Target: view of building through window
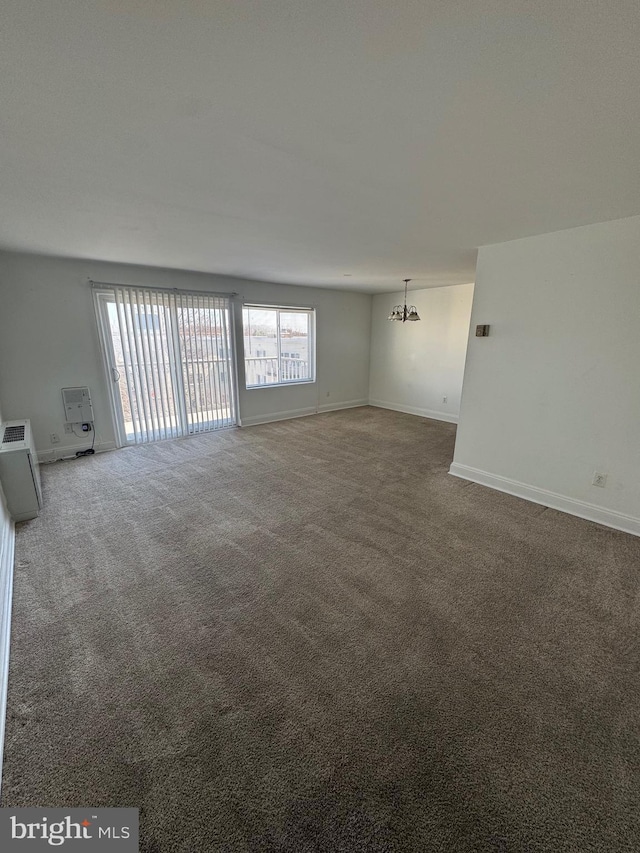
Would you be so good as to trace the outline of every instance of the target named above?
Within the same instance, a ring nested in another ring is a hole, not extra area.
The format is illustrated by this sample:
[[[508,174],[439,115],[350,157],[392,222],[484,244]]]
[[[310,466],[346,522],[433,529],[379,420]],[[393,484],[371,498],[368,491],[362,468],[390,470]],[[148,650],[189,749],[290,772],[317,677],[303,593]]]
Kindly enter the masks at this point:
[[[244,348],[247,387],[307,381],[313,381],[313,310],[275,308],[250,306],[243,309]]]

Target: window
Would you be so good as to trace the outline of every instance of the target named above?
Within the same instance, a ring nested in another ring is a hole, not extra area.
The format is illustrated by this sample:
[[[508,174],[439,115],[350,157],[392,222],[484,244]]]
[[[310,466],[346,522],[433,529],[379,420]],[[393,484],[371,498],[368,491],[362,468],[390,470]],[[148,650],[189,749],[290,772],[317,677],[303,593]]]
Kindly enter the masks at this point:
[[[243,326],[246,384],[247,388],[315,381],[314,309],[248,305],[243,307]]]
[[[144,331],[160,330],[158,319],[155,315],[148,313],[138,313],[135,317],[135,325],[137,330]]]

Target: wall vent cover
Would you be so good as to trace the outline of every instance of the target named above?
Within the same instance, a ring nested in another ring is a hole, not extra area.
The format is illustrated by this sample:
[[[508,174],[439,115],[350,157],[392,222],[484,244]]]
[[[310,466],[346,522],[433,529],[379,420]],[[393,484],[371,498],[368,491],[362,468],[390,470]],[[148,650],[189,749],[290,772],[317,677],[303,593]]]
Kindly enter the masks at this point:
[[[25,425],[20,425],[18,426],[5,426],[2,443],[25,441]]]

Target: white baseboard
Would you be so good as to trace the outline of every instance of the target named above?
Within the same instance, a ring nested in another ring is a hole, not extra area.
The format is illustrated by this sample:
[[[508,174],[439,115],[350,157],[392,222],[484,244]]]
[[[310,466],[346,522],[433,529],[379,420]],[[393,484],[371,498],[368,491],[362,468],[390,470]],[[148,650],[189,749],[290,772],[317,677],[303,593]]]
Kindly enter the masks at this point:
[[[567,497],[550,491],[454,462],[450,467],[449,473],[453,475],[517,497],[631,534],[640,536],[640,519],[576,499]]]
[[[458,424],[458,416],[454,414],[450,413],[433,410],[417,407],[401,405],[379,400],[369,399],[369,405],[392,410],[427,418]]]
[[[88,443],[76,445],[66,445],[54,448],[48,450],[38,451],[38,461],[41,463],[55,462],[66,457],[75,457],[76,452],[84,450],[91,446],[91,440]],[[100,453],[115,450],[116,448],[115,442],[100,442],[95,445],[95,452]]]
[[[361,399],[355,400],[334,403],[329,403],[318,406],[318,412],[322,413],[366,406],[369,405],[368,399]]]
[[[308,416],[320,413],[364,406],[368,404],[368,400],[355,400],[340,403],[328,404],[321,406],[315,406],[292,410],[278,412],[251,417],[243,417],[241,426],[245,427]]]
[[[312,415],[317,413],[316,406],[267,414],[250,417],[242,417],[241,427],[252,426],[301,417]]]
[[[0,532],[0,793],[2,781],[2,769],[7,699],[11,626],[13,580],[14,563],[15,531],[13,522],[8,519],[4,523],[0,521],[3,528]]]

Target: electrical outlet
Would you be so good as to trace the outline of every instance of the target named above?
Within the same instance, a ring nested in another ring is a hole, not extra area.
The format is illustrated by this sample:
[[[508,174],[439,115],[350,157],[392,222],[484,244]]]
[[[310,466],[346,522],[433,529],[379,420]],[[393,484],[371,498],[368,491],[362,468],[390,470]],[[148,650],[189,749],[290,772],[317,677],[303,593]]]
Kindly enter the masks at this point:
[[[60,438],[58,434],[54,433],[53,433],[51,434],[50,435],[50,440],[52,444],[58,443],[60,442]]]
[[[66,434],[73,434],[73,424],[69,423],[65,423],[64,428],[65,435]]]
[[[443,396],[442,401],[443,403],[447,403],[448,402],[448,398],[447,396]]]
[[[592,485],[604,488],[606,485],[607,478],[607,474],[595,471],[593,476]]]

